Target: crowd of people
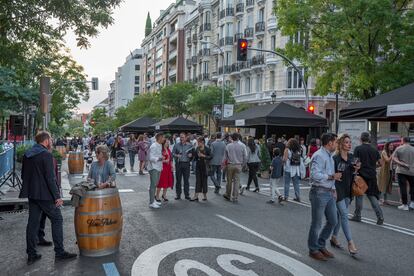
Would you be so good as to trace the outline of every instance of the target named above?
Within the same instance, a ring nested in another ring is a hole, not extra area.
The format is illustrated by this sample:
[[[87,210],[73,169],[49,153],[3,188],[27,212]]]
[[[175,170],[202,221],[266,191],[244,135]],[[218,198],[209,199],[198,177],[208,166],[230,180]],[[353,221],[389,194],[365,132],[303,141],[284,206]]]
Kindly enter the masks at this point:
[[[371,144],[370,133],[364,132],[360,138],[361,144],[352,149],[351,137],[346,134],[337,135],[330,133],[323,134],[320,139],[311,139],[309,146],[305,146],[305,138],[295,137],[287,140],[285,136],[259,140],[252,137],[243,138],[239,133],[226,134],[218,133],[210,136],[206,136],[184,133],[169,135],[158,133],[152,137],[147,134],[125,138],[121,135],[72,139],[70,143],[74,149],[82,149],[96,152],[96,161],[91,163],[88,178],[100,188],[111,188],[116,177],[115,166],[109,159],[116,161],[118,151],[127,151],[130,159],[130,170],[134,171],[136,154],[139,161],[139,173],[144,175],[147,170],[150,176],[149,195],[149,207],[155,209],[161,208],[162,202],[168,202],[167,191],[175,188],[175,200],[180,200],[183,193],[184,199],[194,202],[207,200],[208,180],[213,181],[215,194],[219,194],[222,187],[222,182],[227,182],[223,194],[224,199],[233,202],[237,202],[240,194],[250,189],[251,183],[255,185],[253,192],[260,192],[257,176],[260,166],[263,161],[263,146],[271,157],[270,172],[270,198],[267,202],[271,205],[277,201],[281,204],[289,199],[290,182],[294,189],[294,201],[301,202],[299,184],[301,179],[309,179],[310,186],[311,222],[308,239],[309,256],[317,260],[325,261],[335,256],[325,247],[328,239],[333,248],[343,248],[337,239],[341,227],[346,238],[349,253],[354,257],[358,252],[347,220],[360,222],[364,194],[366,195],[377,216],[377,224],[381,225],[385,222],[381,206],[388,204],[388,196],[392,191],[392,185],[395,175],[398,180],[402,204],[398,209],[403,210],[414,209],[414,147],[410,145],[409,138],[402,138],[402,145],[395,149],[392,144],[386,143],[381,154]],[[29,218],[27,228],[27,244],[28,264],[33,263],[42,257],[36,252],[36,245],[48,246],[53,244],[44,239],[44,223],[47,216],[51,220],[53,241],[57,260],[73,259],[77,255],[66,252],[63,247],[62,224],[62,216],[59,207],[63,204],[54,172],[56,165],[51,154],[52,140],[48,132],[41,132],[36,137],[37,144],[24,155],[22,172],[23,185],[20,197],[29,197]],[[354,187],[357,174],[366,187],[362,194],[355,194]],[[191,173],[195,174],[195,193],[191,196],[189,180]],[[349,206],[355,198],[355,214],[348,220]],[[246,183],[241,183],[240,178],[241,171],[248,171],[248,179]],[[65,145],[65,139],[58,139],[54,145]],[[409,186],[411,203],[409,205],[407,186]],[[325,215],[326,223],[322,229],[322,220]],[[283,194],[279,191],[280,187],[284,189]]]

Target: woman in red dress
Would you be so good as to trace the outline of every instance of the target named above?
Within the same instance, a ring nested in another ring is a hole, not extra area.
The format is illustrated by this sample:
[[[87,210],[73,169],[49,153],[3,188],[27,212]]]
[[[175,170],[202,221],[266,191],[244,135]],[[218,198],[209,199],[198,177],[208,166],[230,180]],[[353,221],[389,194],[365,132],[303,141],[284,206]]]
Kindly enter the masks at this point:
[[[162,157],[163,155],[163,167],[160,176],[159,182],[157,186],[156,195],[156,201],[161,202],[160,198],[159,197],[161,189],[163,189],[162,198],[165,201],[169,201],[166,197],[167,189],[169,188],[173,188],[174,179],[173,175],[172,164],[172,156],[171,152],[169,148],[170,143],[168,139],[165,139],[165,141],[163,144]]]

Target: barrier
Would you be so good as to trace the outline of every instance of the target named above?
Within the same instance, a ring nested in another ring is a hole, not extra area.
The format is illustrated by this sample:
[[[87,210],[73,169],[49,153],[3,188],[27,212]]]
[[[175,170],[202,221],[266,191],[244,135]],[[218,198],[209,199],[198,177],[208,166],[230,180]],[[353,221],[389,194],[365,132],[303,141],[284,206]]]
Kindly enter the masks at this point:
[[[10,148],[4,151],[5,152],[0,153],[0,179],[1,179],[7,175],[12,171],[13,167],[13,148]]]

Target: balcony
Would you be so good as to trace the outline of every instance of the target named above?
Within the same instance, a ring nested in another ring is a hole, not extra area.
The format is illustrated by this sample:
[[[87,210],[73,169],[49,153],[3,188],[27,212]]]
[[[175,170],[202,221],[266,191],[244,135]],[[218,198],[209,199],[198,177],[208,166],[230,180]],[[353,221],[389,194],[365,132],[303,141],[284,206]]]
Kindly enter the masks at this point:
[[[259,22],[258,21],[255,25],[255,32],[257,37],[263,37],[265,32],[265,22],[263,21]]]
[[[200,50],[199,51],[198,55],[201,56],[210,56],[210,50],[209,48],[205,48]]]
[[[277,25],[276,18],[273,14],[272,16],[268,18],[267,24],[267,28],[268,32],[274,34],[272,33],[276,33],[277,29]]]
[[[234,8],[230,7],[227,8],[220,11],[219,18],[220,20],[226,18],[227,18],[231,19],[235,14]]]
[[[211,73],[211,80],[217,80],[218,79],[218,75],[217,71],[215,71]]]
[[[200,33],[206,31],[211,31],[211,23],[205,23],[201,25],[199,29],[200,29]]]
[[[198,57],[196,56],[192,56],[191,60],[193,65],[196,65],[198,62]]]
[[[169,77],[173,77],[176,76],[177,71],[176,68],[172,68],[174,69],[170,69],[169,72]]]
[[[197,34],[193,34],[192,37],[192,41],[193,43],[197,43],[198,41],[198,35]]]
[[[234,37],[229,36],[231,37],[225,37],[220,39],[219,44],[221,47],[224,46],[232,46],[234,41],[233,38]]]
[[[198,81],[198,78],[197,77],[193,77],[191,81],[195,83],[199,82]]]
[[[239,66],[240,72],[246,74],[250,72],[251,68],[251,60],[248,60],[244,62],[240,62]]]
[[[254,0],[246,0],[246,11],[249,12],[253,11],[254,7]]]
[[[243,33],[236,33],[234,36],[234,43],[237,43],[239,39],[243,39],[244,36]]]
[[[281,60],[278,56],[274,54],[268,53],[266,56],[266,65],[271,66],[277,65]]]
[[[305,90],[302,88],[288,88],[282,91],[283,96],[287,97],[300,98],[305,97]]]
[[[170,49],[169,56],[169,61],[170,61],[176,58],[177,56],[177,49],[172,49],[171,51]]]
[[[264,66],[265,66],[265,60],[264,55],[257,55],[252,58],[251,63],[253,69],[260,68]]]
[[[219,75],[222,75],[223,73],[226,74],[230,74],[232,70],[232,66],[230,65],[226,65],[223,67],[219,67]]]
[[[244,3],[240,3],[236,5],[236,16],[239,17],[243,17],[244,15]]]
[[[231,69],[231,75],[236,75],[240,74],[240,64],[242,63],[238,62],[237,63],[233,63]]]
[[[244,31],[244,38],[247,39],[251,39],[249,40],[253,39],[254,33],[254,28],[250,27],[248,29],[247,27]]]
[[[259,6],[263,6],[265,4],[266,0],[256,0],[256,2],[258,5]]]
[[[203,73],[198,75],[198,80],[201,81],[209,81],[211,80],[210,75],[209,73]]]

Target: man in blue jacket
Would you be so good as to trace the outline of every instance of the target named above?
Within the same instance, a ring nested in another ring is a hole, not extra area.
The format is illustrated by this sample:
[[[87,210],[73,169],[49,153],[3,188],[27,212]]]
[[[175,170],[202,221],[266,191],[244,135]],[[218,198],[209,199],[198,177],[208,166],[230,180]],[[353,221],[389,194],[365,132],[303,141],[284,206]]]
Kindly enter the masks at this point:
[[[69,253],[64,250],[63,241],[63,218],[59,208],[63,205],[59,190],[56,184],[53,161],[53,156],[49,151],[52,146],[52,141],[49,133],[44,131],[37,134],[35,138],[36,144],[23,155],[22,176],[23,183],[19,198],[29,198],[29,217],[26,232],[26,236],[28,260],[28,265],[32,264],[41,258],[41,255],[37,253],[36,249],[37,237],[42,213],[45,213],[47,217],[51,220],[52,232],[55,254],[55,260],[63,260],[76,258],[76,254]]]

